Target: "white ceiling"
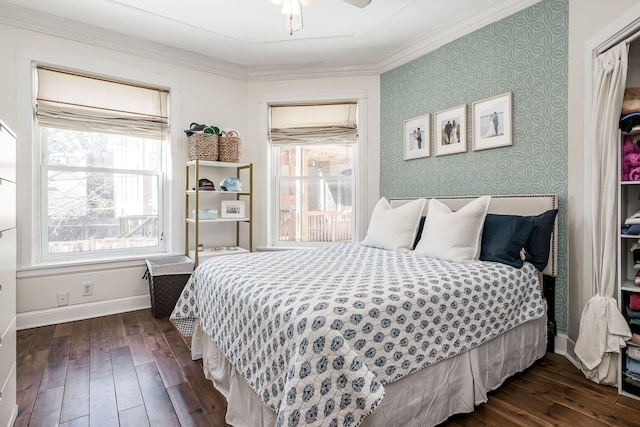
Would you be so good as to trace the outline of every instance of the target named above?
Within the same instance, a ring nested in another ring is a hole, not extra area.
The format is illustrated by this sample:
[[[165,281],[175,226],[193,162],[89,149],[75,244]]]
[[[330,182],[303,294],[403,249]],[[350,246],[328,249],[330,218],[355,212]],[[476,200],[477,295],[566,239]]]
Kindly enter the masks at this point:
[[[303,8],[304,28],[290,36],[285,26],[285,16],[281,14],[280,7],[266,0],[0,0],[0,22],[35,28],[62,36],[127,50],[144,50],[150,56],[169,55],[191,60],[195,64],[218,64],[229,73],[241,73],[246,78],[284,74],[303,74],[331,70],[381,72],[399,65],[426,53],[454,39],[534,4],[540,0],[372,0],[370,5],[362,9],[340,0],[316,0]]]

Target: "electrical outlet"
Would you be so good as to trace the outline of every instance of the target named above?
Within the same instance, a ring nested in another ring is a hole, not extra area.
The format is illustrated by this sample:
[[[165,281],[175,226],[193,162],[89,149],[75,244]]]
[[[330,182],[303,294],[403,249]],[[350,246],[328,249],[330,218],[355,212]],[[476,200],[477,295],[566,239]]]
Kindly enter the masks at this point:
[[[68,305],[69,295],[69,293],[67,292],[59,292],[57,295],[57,300],[58,306],[64,306]]]
[[[81,283],[83,284],[83,288],[82,295],[85,296],[89,296],[93,294],[93,282],[89,281],[88,281]]]

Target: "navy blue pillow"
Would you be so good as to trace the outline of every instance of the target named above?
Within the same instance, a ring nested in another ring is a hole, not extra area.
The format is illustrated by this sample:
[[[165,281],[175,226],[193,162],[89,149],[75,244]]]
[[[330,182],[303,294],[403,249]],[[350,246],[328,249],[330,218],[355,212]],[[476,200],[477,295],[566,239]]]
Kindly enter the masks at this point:
[[[423,231],[426,218],[426,216],[421,216],[418,229],[414,241],[412,248],[413,251],[421,238],[422,233]]]
[[[533,220],[523,216],[487,214],[485,220],[481,243],[481,247],[480,260],[498,262],[518,268],[522,267],[523,261],[520,256],[520,252],[536,230],[536,226]]]
[[[526,243],[524,247],[526,255],[525,260],[532,263],[539,271],[543,271],[548,262],[551,236],[553,232],[555,220],[558,212],[558,208],[553,210],[549,210],[537,216],[531,216],[525,217],[533,220],[537,228],[532,234],[530,240]]]

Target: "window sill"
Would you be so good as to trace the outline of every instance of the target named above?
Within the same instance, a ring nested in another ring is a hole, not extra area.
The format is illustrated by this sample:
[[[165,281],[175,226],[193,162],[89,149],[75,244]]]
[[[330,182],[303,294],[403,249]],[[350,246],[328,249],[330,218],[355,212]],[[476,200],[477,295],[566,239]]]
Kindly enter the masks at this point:
[[[184,254],[157,253],[153,254],[150,254],[116,258],[83,260],[59,260],[47,262],[43,262],[36,265],[21,267],[17,269],[17,278],[30,278],[50,276],[55,275],[74,274],[132,268],[141,268],[146,266],[146,259],[156,258],[170,256],[179,256]]]

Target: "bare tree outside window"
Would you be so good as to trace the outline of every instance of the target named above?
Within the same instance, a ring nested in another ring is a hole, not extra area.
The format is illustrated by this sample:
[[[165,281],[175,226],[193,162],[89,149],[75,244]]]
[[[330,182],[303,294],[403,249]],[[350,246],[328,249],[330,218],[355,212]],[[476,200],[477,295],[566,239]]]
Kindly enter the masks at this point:
[[[105,133],[41,127],[41,131],[46,158],[43,167],[43,173],[47,181],[46,202],[44,206],[46,219],[46,254],[116,250],[160,246],[160,232],[158,220],[161,155],[161,140]]]

